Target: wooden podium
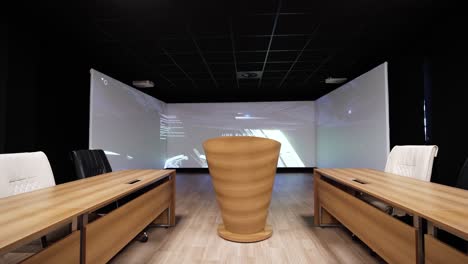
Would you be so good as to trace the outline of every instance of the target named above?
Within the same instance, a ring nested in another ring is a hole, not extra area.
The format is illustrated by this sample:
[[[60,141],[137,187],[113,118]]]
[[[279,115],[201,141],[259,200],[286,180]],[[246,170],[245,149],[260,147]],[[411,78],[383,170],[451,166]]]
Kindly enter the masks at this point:
[[[271,237],[272,233],[271,226],[266,225],[267,218],[281,144],[274,140],[263,138],[241,136],[243,137],[220,137],[207,140],[203,145],[207,158],[209,170],[224,223],[218,227],[218,235],[227,240],[238,242],[257,242]]]

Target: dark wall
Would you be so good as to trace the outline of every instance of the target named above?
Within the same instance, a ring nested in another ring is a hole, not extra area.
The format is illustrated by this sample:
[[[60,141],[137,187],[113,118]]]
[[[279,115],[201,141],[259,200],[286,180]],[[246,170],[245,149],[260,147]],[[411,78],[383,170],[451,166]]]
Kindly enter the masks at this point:
[[[36,94],[37,87],[38,49],[39,43],[34,31],[27,30],[20,25],[10,25],[8,38],[9,44],[7,91],[7,99],[6,108],[7,106],[5,133],[7,140],[5,144],[5,152],[26,152],[35,150],[37,105]]]
[[[455,185],[458,174],[462,166],[464,161],[468,156],[468,144],[466,128],[466,123],[468,112],[468,89],[466,77],[468,70],[468,50],[466,49],[468,43],[460,32],[466,30],[465,26],[468,20],[464,14],[452,14],[448,19],[435,28],[429,42],[431,46],[426,59],[431,77],[429,81],[432,88],[431,105],[431,135],[430,142],[439,146],[439,151],[437,173],[432,181],[450,185]]]
[[[80,37],[73,31],[69,25],[62,25],[50,20],[38,19],[36,24],[14,18],[9,20],[8,49],[7,71],[2,70],[2,74],[8,73],[7,90],[7,97],[5,125],[1,129],[7,139],[3,151],[8,153],[32,151],[44,151],[49,159],[57,184],[74,179],[72,165],[69,156],[70,150],[88,148],[89,92],[89,72],[92,62],[92,54],[87,46],[82,44]]]
[[[96,56],[93,52],[96,45],[90,37],[89,30],[95,30],[95,26],[87,6],[74,7],[76,18],[67,13],[55,14],[51,11],[18,9],[22,13],[13,15],[6,23],[0,23],[0,35],[2,39],[0,46],[0,152],[15,152],[43,150],[49,157],[57,182],[64,182],[74,178],[68,157],[70,150],[88,148],[89,100],[89,68],[96,68],[117,77],[109,66],[100,68],[97,64]],[[435,166],[436,171],[433,175],[433,181],[453,185],[463,161],[468,155],[468,148],[462,125],[467,112],[465,100],[467,96],[466,80],[463,78],[467,71],[467,57],[466,42],[462,41],[466,17],[453,15],[451,13],[434,22],[435,28],[429,28],[425,40],[414,44],[403,54],[389,54],[388,61],[389,65],[390,127],[391,145],[418,144],[435,144],[439,146],[439,154]],[[428,99],[430,93],[430,106],[427,112],[430,121],[428,128],[429,139],[425,142],[423,120],[424,120],[423,101]],[[112,65],[108,58],[107,62],[99,61],[105,65]]]
[[[5,136],[6,114],[6,102],[7,102],[6,98],[8,69],[8,43],[7,39],[8,33],[8,29],[6,21],[0,21],[0,36],[0,153],[4,152],[5,142]]]
[[[434,27],[429,29],[424,40],[420,45],[408,51],[407,55],[395,55],[389,61],[390,128],[391,145],[416,144],[436,144],[439,148],[438,156],[435,160],[432,181],[448,185],[455,186],[459,172],[465,160],[468,156],[468,142],[464,125],[468,109],[467,99],[468,93],[465,76],[468,71],[468,52],[466,48],[468,44],[461,32],[465,31],[464,26],[468,23],[468,19],[462,14],[445,11],[448,13],[440,15],[440,21],[435,21]],[[423,105],[424,99],[426,103],[427,138],[424,137],[424,129],[423,122],[424,118]]]
[[[391,147],[398,145],[421,145],[425,144],[424,124],[424,110],[423,106],[424,98],[423,66],[421,56],[399,56],[392,59],[388,63],[389,107],[390,116],[390,141]]]
[[[468,70],[466,53],[464,59],[460,60],[459,54],[452,54],[452,56],[435,56],[431,58],[430,62],[432,66],[432,116],[432,135],[431,142],[439,146],[438,166],[437,175],[432,181],[450,185],[455,185],[459,171],[464,161],[468,156],[468,145],[466,123],[468,112],[468,88],[465,81],[454,76],[464,76]]]

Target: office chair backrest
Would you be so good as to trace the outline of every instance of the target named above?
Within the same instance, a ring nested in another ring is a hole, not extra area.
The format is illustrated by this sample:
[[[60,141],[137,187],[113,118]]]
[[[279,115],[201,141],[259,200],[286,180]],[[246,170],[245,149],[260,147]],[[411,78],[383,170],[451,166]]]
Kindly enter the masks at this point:
[[[81,179],[94,176],[112,171],[110,164],[103,150],[99,149],[93,150],[80,150],[72,151],[72,158],[75,168],[76,175],[78,179]]]
[[[55,181],[51,167],[46,155],[40,151],[38,152],[22,153],[4,154],[0,154],[0,198],[41,189],[55,185]]]
[[[468,190],[468,158],[467,158],[464,163],[462,167],[458,176],[456,187],[459,188],[463,189]]]
[[[434,145],[427,146],[423,145],[408,145],[404,146],[395,146],[391,151],[387,159],[385,171],[403,176],[409,177],[425,181],[430,181],[431,177],[434,157],[437,157],[438,147]]]

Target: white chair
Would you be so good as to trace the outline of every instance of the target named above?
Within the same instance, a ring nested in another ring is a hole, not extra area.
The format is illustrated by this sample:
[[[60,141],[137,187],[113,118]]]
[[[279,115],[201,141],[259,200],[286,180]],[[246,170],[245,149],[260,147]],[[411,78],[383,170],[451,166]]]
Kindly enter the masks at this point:
[[[40,151],[38,152],[22,153],[4,154],[0,154],[0,198],[11,196],[36,190],[56,185],[52,170],[46,154]],[[47,245],[46,235],[41,238],[42,247],[46,247]]]
[[[388,156],[385,168],[385,172],[387,172],[420,180],[425,181],[430,181],[432,172],[434,157],[436,157],[438,152],[438,147],[434,145],[407,145],[403,146],[394,146]],[[393,215],[404,216],[405,212],[395,208],[370,196],[364,194],[362,197],[363,200],[383,211]]]
[[[434,145],[425,146],[425,145],[409,145],[405,146],[395,146],[390,153],[387,159],[385,170],[387,172],[426,181],[430,181],[431,177],[434,158],[437,156],[438,151],[438,147]]]
[[[53,173],[45,153],[39,151],[39,152],[4,154],[0,154],[0,198],[14,195],[48,187],[56,185],[55,184]]]

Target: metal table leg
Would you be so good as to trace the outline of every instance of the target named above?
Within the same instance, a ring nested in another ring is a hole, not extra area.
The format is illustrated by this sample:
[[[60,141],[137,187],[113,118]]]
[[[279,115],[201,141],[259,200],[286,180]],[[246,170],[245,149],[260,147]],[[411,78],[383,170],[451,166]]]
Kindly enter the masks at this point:
[[[417,260],[418,264],[423,264],[424,262],[424,245],[423,247],[424,234],[422,225],[423,219],[417,216],[413,216],[413,226],[416,228],[417,232]]]
[[[427,222],[427,233],[435,238],[437,238],[437,234],[438,230],[436,226],[431,222]]]
[[[78,228],[80,231],[80,264],[85,264],[86,262],[86,226],[88,223],[88,215],[86,212],[85,214],[78,216]]]

